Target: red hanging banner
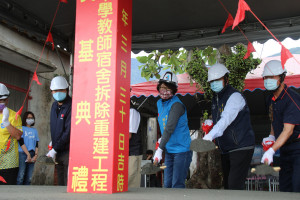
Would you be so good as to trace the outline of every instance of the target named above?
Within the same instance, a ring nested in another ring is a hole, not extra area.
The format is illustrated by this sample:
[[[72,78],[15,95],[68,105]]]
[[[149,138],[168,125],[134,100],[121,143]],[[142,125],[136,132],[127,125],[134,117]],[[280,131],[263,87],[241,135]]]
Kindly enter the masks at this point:
[[[60,0],[60,2],[64,3],[68,3],[68,0]]]
[[[132,0],[101,0],[93,1],[77,0],[76,11],[75,42],[74,67],[72,114],[70,146],[69,169],[68,184],[67,191],[78,193],[107,193],[126,192],[128,187],[129,122],[130,94],[131,39],[132,21]]]
[[[255,49],[251,42],[250,41],[248,42],[247,51],[243,59],[247,59],[251,54],[253,52],[255,52]]]
[[[236,14],[232,28],[232,30],[242,21],[245,19],[245,11],[249,11],[251,10],[247,3],[243,0],[239,0],[237,13]]]
[[[223,28],[221,33],[224,33],[227,28],[233,25],[234,20],[231,14],[229,12],[228,17]]]

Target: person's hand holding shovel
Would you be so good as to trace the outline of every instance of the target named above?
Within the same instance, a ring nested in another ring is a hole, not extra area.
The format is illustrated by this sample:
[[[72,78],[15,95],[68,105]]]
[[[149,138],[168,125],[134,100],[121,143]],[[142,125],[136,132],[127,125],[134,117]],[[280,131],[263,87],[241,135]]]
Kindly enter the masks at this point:
[[[154,163],[152,164],[157,165],[159,165],[157,164],[161,161],[162,157],[163,150],[158,147],[155,153],[154,158],[153,157]]]
[[[273,157],[275,153],[275,152],[272,147],[268,149],[264,154],[261,160],[261,163],[263,163],[267,165],[270,165],[273,161]]]

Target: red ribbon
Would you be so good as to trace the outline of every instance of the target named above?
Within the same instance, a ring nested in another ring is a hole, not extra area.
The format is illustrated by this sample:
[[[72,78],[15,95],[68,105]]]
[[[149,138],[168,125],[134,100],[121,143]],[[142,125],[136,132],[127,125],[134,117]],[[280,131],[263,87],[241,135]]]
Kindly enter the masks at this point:
[[[205,125],[203,122],[202,125],[202,129],[206,135],[207,134],[208,134],[211,129],[213,128],[213,124],[211,125]]]
[[[272,147],[275,142],[273,141],[265,141],[267,142],[263,143],[262,142],[263,150],[266,151],[270,148]]]
[[[9,150],[11,141],[11,137],[9,137],[9,138],[6,149],[5,148],[5,152],[7,152]]]

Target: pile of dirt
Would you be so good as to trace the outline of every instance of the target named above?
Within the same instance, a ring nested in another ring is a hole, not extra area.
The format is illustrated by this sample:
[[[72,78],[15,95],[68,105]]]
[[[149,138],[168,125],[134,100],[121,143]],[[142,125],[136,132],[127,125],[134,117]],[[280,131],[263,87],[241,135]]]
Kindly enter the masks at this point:
[[[265,164],[260,164],[262,165],[258,165],[255,169],[254,173],[257,175],[275,175],[276,173],[277,172],[273,169],[274,168],[270,166]]]
[[[216,147],[214,143],[210,141],[204,140],[202,138],[198,138],[198,139],[193,140],[190,145],[190,149],[193,151],[198,152],[206,152],[211,151],[216,149]]]
[[[158,166],[156,166],[151,163],[148,163],[144,165],[141,169],[141,174],[145,174],[149,175],[151,174],[155,174],[160,171],[163,170]]]
[[[45,155],[38,157],[37,162],[48,165],[53,165],[57,163],[50,157],[48,157]]]

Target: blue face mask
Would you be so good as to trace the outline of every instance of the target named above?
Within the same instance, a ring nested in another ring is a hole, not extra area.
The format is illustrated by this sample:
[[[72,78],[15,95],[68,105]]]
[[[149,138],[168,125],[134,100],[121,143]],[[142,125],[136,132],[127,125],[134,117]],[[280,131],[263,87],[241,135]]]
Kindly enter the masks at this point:
[[[268,90],[272,91],[277,89],[278,88],[277,81],[276,79],[265,79],[264,82],[264,87]]]
[[[210,84],[212,90],[217,93],[221,91],[224,87],[223,86],[223,81],[221,80],[217,80],[219,81],[212,81]]]
[[[62,92],[57,92],[53,94],[53,98],[57,101],[59,102],[63,101],[66,97],[66,93]]]

